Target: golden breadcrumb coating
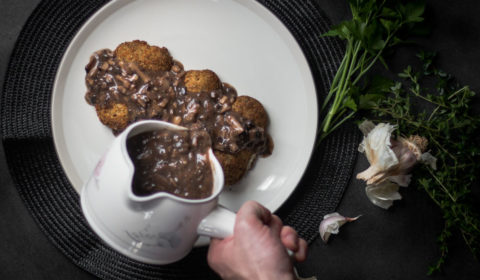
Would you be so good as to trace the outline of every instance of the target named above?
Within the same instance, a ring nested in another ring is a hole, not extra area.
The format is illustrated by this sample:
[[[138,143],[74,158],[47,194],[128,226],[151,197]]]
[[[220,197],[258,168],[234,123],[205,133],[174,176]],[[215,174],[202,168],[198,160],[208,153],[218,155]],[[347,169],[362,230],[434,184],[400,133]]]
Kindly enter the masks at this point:
[[[185,86],[188,91],[193,93],[200,92],[208,92],[220,88],[221,84],[220,80],[216,74],[212,71],[207,69],[208,70],[193,70],[187,71],[184,78]]]
[[[173,64],[173,60],[167,48],[163,47],[151,46],[145,41],[136,40],[129,42],[125,42],[119,45],[115,50],[114,54],[120,59],[128,63],[136,63],[140,68],[144,70],[157,71],[169,71]]]
[[[236,99],[232,106],[232,111],[239,113],[243,118],[253,121],[254,124],[265,129],[268,124],[268,116],[263,106],[259,101],[252,97],[243,95],[236,98]]]
[[[256,154],[251,151],[247,149],[244,149],[235,154],[231,154],[219,151],[214,151],[215,156],[219,161],[223,169],[225,181],[225,185],[232,185],[239,181],[243,177],[247,170],[251,168],[256,158]]]
[[[128,109],[126,105],[117,103],[105,108],[102,108],[99,106],[96,107],[96,111],[99,119],[102,123],[112,129],[114,133],[118,133],[124,130],[128,126],[129,122],[128,113]]]

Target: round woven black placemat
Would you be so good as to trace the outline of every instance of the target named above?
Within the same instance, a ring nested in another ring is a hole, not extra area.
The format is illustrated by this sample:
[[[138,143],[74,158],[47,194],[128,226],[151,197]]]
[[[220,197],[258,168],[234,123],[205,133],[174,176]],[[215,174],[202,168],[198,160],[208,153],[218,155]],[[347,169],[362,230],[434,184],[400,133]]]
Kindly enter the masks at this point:
[[[160,266],[146,265],[124,257],[103,244],[89,228],[79,208],[79,197],[67,179],[57,157],[53,143],[50,119],[50,107],[52,87],[59,62],[70,41],[80,27],[91,15],[108,1],[102,0],[45,0],[40,3],[23,28],[11,57],[1,100],[0,122],[2,138],[7,161],[12,177],[21,196],[37,223],[52,242],[69,258],[80,267],[104,279],[209,279],[217,277],[206,264],[206,248],[196,248],[185,259],[172,265]],[[323,215],[335,209],[349,180],[355,158],[359,135],[354,128],[345,127],[331,135],[313,155],[308,168],[299,185],[291,197],[277,212],[285,222],[298,230],[301,236],[311,242],[317,237],[317,229]],[[343,53],[341,43],[331,38],[320,37],[329,27],[329,21],[312,0],[260,0],[260,2],[276,15],[287,26],[299,43],[309,62],[315,81],[319,100],[323,99]]]

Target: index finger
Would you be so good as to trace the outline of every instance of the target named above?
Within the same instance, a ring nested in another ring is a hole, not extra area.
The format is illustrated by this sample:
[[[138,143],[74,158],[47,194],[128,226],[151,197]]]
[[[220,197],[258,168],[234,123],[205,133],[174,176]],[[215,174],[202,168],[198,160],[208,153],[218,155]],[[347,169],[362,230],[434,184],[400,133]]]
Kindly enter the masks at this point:
[[[240,220],[245,219],[250,220],[255,219],[259,221],[263,224],[269,224],[272,218],[272,215],[270,211],[262,205],[255,201],[246,201],[242,206],[237,213],[237,220]]]

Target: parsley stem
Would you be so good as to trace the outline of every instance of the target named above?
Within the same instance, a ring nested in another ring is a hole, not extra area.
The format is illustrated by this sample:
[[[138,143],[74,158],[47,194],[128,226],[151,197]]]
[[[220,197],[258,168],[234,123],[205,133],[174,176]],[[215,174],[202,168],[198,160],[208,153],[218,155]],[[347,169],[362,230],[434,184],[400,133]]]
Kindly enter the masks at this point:
[[[348,109],[344,108],[339,112],[337,113],[335,119],[331,122],[333,123],[337,123],[338,119],[339,121],[340,119],[347,110]]]
[[[350,81],[354,69],[356,65],[357,59],[358,54],[361,48],[361,43],[357,41],[353,47],[350,40],[347,47],[347,52],[345,56],[347,58],[345,66],[342,70],[342,74],[333,103],[332,104],[326,117],[322,123],[322,134],[329,134],[329,130],[334,130],[330,126],[334,117],[343,106],[341,103],[345,101],[345,97],[349,90],[348,85]],[[333,127],[338,127],[333,122]],[[323,139],[325,136],[320,138]]]
[[[329,131],[320,135],[320,141],[317,142],[317,147],[319,143],[329,135],[337,128],[341,125],[346,121],[352,117],[356,113],[352,111],[350,114],[345,117],[340,121],[335,124]]]
[[[343,70],[345,67],[346,62],[348,58],[346,54],[343,58],[341,63],[338,69],[330,87],[329,93],[325,99],[320,111],[321,112],[323,112],[328,104],[333,94],[333,93],[337,91],[339,87],[338,85],[339,77],[342,76],[338,74],[343,73]]]
[[[333,128],[329,131],[333,131],[341,125],[346,121],[352,117],[356,113],[353,111],[351,112],[345,117],[340,121],[336,123],[334,127],[331,127]]]
[[[396,32],[394,32],[390,34],[385,41],[384,46],[378,52],[374,57],[372,61],[370,62],[368,66],[359,73],[356,78],[352,83],[352,85],[355,85],[363,76],[365,74],[369,71],[371,67],[373,67],[379,58],[380,58],[389,42],[395,33]]]

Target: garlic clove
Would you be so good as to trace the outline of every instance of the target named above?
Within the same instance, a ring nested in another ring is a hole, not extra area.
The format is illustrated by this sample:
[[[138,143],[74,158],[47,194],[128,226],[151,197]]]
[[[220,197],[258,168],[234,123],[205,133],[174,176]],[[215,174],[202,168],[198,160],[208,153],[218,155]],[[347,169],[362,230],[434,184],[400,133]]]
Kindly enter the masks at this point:
[[[396,140],[391,139],[391,134],[397,128],[387,123],[380,123],[371,130],[364,138],[358,149],[360,152],[364,152],[370,165],[368,169],[358,174],[357,175],[357,179],[361,179],[370,184],[378,182],[382,180],[386,177],[385,171],[397,165],[399,161],[392,147],[392,143],[394,147],[400,146],[399,145]],[[371,125],[371,122],[366,124],[363,122],[360,127],[367,132]],[[364,128],[368,126],[368,130]]]
[[[392,182],[397,184],[402,187],[406,187],[410,184],[412,176],[413,175],[409,174],[407,175],[396,175],[388,177],[388,180]]]
[[[381,183],[374,185],[367,185],[365,190],[367,196],[373,204],[377,206],[382,208],[387,209],[393,205],[393,201],[402,199],[402,197],[398,191],[400,186],[390,181],[385,181]]]
[[[324,218],[320,224],[319,229],[320,236],[322,240],[326,243],[328,240],[331,234],[338,234],[339,232],[339,228],[343,225],[348,222],[351,222],[356,220],[361,216],[358,216],[354,218],[345,217],[336,212],[332,213],[324,216]]]

